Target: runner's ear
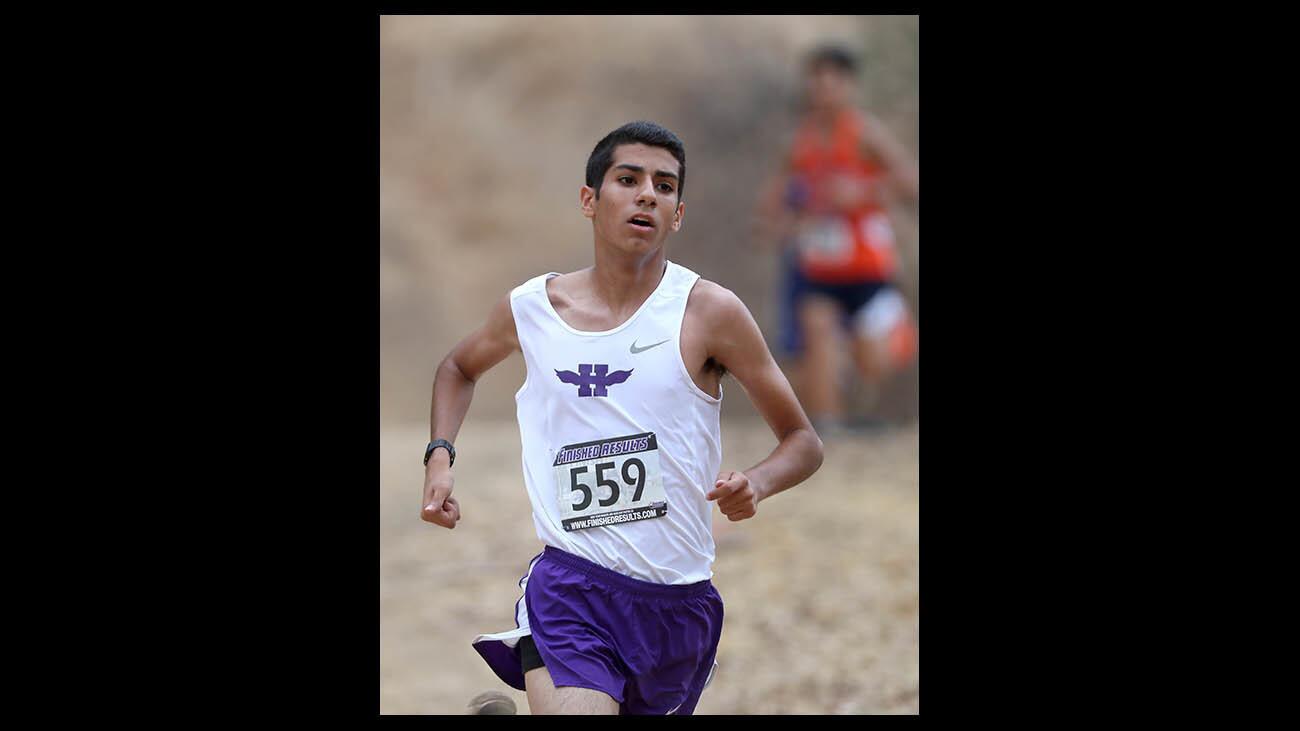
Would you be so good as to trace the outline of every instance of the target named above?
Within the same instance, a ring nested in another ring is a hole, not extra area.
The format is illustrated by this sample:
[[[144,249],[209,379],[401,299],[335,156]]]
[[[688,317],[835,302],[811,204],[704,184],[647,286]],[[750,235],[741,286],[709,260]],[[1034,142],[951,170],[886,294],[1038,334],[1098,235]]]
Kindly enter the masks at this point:
[[[680,230],[684,216],[684,210],[685,206],[684,202],[679,202],[675,213],[672,225],[672,230],[675,232]]]

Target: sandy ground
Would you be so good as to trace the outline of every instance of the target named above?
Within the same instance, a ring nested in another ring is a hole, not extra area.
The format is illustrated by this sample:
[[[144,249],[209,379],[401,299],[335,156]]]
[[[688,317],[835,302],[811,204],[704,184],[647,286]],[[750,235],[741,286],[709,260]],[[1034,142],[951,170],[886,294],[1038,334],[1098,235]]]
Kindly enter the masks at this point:
[[[717,674],[696,708],[699,714],[799,714],[918,713],[919,709],[919,603],[918,430],[914,428],[828,441],[825,466],[810,481],[761,504],[756,518],[740,523],[714,522],[718,545],[714,581],[727,606]],[[530,558],[540,550],[520,476],[518,429],[513,421],[476,420],[472,413],[459,436],[456,493],[464,510],[461,525],[451,532],[418,520],[422,475],[419,457],[427,440],[426,424],[392,425],[381,430],[381,712],[387,714],[461,714],[468,699],[486,688],[507,692],[527,714],[526,696],[500,682],[469,644],[474,635],[511,628],[518,581]],[[742,469],[761,459],[775,443],[764,425],[724,422],[724,469]]]

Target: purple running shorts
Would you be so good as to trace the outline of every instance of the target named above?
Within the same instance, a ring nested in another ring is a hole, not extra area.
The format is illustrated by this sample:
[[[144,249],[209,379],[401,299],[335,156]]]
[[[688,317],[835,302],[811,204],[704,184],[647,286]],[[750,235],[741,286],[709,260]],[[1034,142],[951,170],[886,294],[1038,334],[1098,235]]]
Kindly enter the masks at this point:
[[[519,637],[530,633],[555,686],[584,687],[604,692],[619,702],[621,714],[691,714],[713,674],[723,618],[723,601],[709,580],[687,585],[665,585],[636,580],[550,546],[533,561],[521,584],[525,592],[516,608],[517,629],[493,635],[482,635],[475,639],[474,647],[502,680],[518,690],[526,689],[517,644]]]

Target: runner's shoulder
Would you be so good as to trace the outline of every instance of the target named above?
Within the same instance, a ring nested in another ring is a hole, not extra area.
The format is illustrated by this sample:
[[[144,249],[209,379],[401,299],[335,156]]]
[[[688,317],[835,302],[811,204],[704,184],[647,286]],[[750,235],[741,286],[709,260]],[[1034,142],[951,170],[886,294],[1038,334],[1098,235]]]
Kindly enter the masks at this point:
[[[587,268],[577,271],[561,274],[546,280],[544,284],[545,292],[553,307],[559,310],[567,306],[576,298],[580,291],[590,280]]]
[[[880,124],[879,120],[870,110],[859,107],[854,107],[849,109],[849,115],[855,125],[857,125],[859,130],[864,131],[868,130]]]
[[[508,291],[504,295],[497,298],[488,314],[486,325],[488,331],[507,336],[513,339],[517,339],[516,325],[512,305],[512,292]]]
[[[737,318],[745,318],[748,314],[748,309],[742,300],[731,290],[715,282],[701,277],[691,291],[687,304],[687,311],[691,316],[697,317],[710,324],[721,326],[735,322]]]

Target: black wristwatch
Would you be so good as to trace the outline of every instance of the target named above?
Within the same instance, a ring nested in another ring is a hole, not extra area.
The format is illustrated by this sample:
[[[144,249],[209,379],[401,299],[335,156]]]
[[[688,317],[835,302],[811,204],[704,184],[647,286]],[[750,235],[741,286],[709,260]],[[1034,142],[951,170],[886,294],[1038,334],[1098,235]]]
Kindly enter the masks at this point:
[[[434,450],[440,446],[446,448],[450,456],[449,466],[453,465],[456,457],[456,452],[454,446],[449,442],[443,439],[438,439],[429,443],[426,449],[424,457],[424,465],[426,466]]]

